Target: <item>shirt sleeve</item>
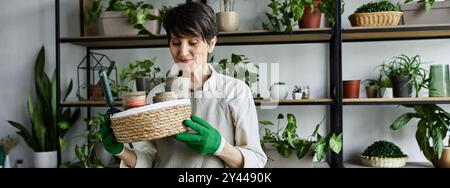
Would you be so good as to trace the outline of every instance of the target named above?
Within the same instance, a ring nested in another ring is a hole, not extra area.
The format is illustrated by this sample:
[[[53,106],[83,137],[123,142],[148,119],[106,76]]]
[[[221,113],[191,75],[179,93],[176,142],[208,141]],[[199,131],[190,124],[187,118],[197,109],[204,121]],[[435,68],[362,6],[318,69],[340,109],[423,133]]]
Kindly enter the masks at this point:
[[[235,146],[239,149],[243,156],[244,160],[244,168],[263,168],[267,161],[267,157],[262,148],[260,144],[260,139],[258,123],[258,119],[255,106],[250,89],[244,83],[244,88],[239,91],[244,92],[238,95],[235,99],[230,102],[230,108],[234,126],[235,126]]]
[[[156,149],[156,144],[153,142],[145,141],[147,142],[142,142],[141,147],[140,145],[139,149],[135,149],[134,151],[137,157],[136,165],[135,168],[152,168],[154,164],[154,161],[156,157],[157,147]],[[122,161],[121,160],[120,167],[121,168],[130,168]]]

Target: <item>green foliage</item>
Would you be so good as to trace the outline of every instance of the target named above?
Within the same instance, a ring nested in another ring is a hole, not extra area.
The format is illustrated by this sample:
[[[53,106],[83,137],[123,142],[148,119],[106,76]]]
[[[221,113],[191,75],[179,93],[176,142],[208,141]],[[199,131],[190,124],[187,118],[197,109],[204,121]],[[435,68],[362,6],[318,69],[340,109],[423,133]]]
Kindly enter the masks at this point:
[[[365,150],[361,155],[372,157],[376,157],[393,158],[405,157],[406,155],[402,152],[400,148],[393,143],[392,142],[384,141],[378,141],[374,143],[367,148]]]
[[[232,54],[231,56],[231,60],[225,59],[221,59],[218,63],[214,63],[214,56],[210,57],[209,63],[212,63],[212,65],[216,71],[225,75],[236,78],[243,81],[250,87],[255,83],[259,81],[259,76],[258,72],[259,70],[259,66],[250,62],[248,58],[243,55]]]
[[[376,2],[370,2],[361,6],[360,7],[356,9],[355,13],[367,13],[375,12],[394,11],[400,11],[400,9],[399,4],[394,4],[386,0],[382,0],[384,1]]]
[[[322,0],[318,7],[319,11],[323,13],[326,16],[330,27],[332,27],[335,25],[334,18],[335,13],[336,9],[335,0]],[[341,0],[341,16],[344,12],[345,3],[344,0]]]
[[[63,137],[68,130],[77,120],[80,114],[80,109],[77,108],[73,113],[71,108],[62,109],[60,122],[56,121],[57,105],[56,92],[57,88],[56,81],[56,74],[54,73],[51,80],[44,70],[45,64],[45,50],[43,46],[39,52],[35,65],[35,84],[36,98],[34,101],[31,95],[28,98],[27,105],[27,109],[31,125],[31,131],[29,131],[21,124],[17,122],[9,120],[8,123],[18,129],[17,135],[18,133],[35,152],[50,151],[55,151],[59,148],[64,149],[65,143]],[[62,100],[66,100],[71,91],[73,86],[72,81],[71,80]],[[59,131],[59,139],[57,136],[57,131]]]
[[[91,119],[85,119],[87,124],[87,128],[85,132],[81,135],[88,140],[88,144],[76,145],[75,150],[75,155],[80,162],[72,164],[70,162],[64,163],[61,167],[65,168],[78,166],[82,168],[101,168],[105,166],[102,163],[98,158],[96,154],[95,149],[101,143],[102,139],[100,129],[101,124],[105,121],[104,114],[100,114],[97,116],[91,117]]]
[[[421,0],[420,2],[424,3],[425,10],[427,11],[431,10],[432,7],[435,1],[436,0]],[[416,1],[410,0],[405,0],[404,4],[405,3],[414,2]]]
[[[310,6],[312,12],[314,11],[313,0],[286,0],[282,3],[278,0],[271,0],[268,6],[271,8],[272,12],[271,14],[266,12],[266,15],[272,28],[272,29],[265,23],[262,23],[263,29],[268,30],[272,30],[277,32],[281,32],[292,33],[294,29],[292,28],[297,25],[298,20],[302,18],[307,4]]]
[[[411,81],[416,91],[416,98],[419,94],[419,91],[423,88],[428,88],[429,83],[430,79],[426,70],[420,67],[421,63],[420,55],[417,55],[412,57],[402,54],[402,55],[394,57],[391,62],[387,64],[383,63],[381,66],[381,73],[386,76],[392,80],[396,76],[407,76],[411,77],[410,83]]]
[[[264,129],[264,134],[261,141],[261,144],[264,150],[265,148],[265,144],[271,143],[273,147],[275,147],[282,156],[286,158],[290,156],[292,152],[296,153],[298,159],[302,159],[313,146],[314,148],[315,156],[318,161],[322,161],[330,150],[336,153],[340,153],[342,146],[342,133],[338,135],[334,134],[335,133],[324,136],[318,134],[318,129],[325,119],[322,120],[315,128],[309,139],[300,138],[297,133],[297,122],[295,116],[292,114],[287,114],[287,120],[288,122],[281,135],[279,134],[280,130],[279,125],[284,116],[283,114],[279,114],[277,118],[278,119],[277,130],[276,132],[272,132],[269,128],[260,127]],[[259,121],[264,126],[270,126],[274,124],[270,121]],[[317,139],[315,144],[313,144],[313,138]]]
[[[148,35],[153,36],[154,34],[149,31],[145,26],[145,22],[151,20],[157,20],[162,21],[164,15],[169,8],[167,7],[163,7],[163,12],[160,16],[156,16],[150,13],[150,10],[154,8],[153,5],[142,2],[137,2],[121,0],[110,0],[106,11],[120,11],[127,15],[130,24],[134,25],[134,28],[138,29],[140,35]],[[99,0],[95,0],[90,9],[86,11],[84,17],[86,25],[90,25],[96,20],[97,20],[102,10],[102,6]]]
[[[400,116],[391,124],[390,128],[394,130],[400,129],[409,123],[411,119],[415,118],[419,119],[419,120],[415,137],[418,144],[421,150],[429,161],[433,161],[436,157],[441,158],[444,146],[443,141],[450,129],[450,114],[435,104],[428,105],[405,105],[405,107],[412,108],[416,111],[412,113],[406,113]],[[447,144],[450,146],[450,143]]]
[[[147,88],[145,88],[147,95],[152,88],[153,88],[149,86],[155,86],[160,83],[164,81],[164,79],[158,75],[161,71],[161,69],[155,66],[156,62],[156,57],[141,61],[137,60],[130,64],[129,64],[127,68],[121,69],[119,75],[119,84],[113,84],[111,89],[113,93],[117,93],[121,91],[131,91],[131,85],[132,81],[134,81],[139,78],[150,78],[150,83]]]
[[[380,88],[385,88],[392,87],[392,85],[390,79],[386,77],[380,72],[380,74],[378,78],[376,79],[368,79],[364,81],[369,83],[367,84],[370,86],[374,86],[374,85],[379,87]]]

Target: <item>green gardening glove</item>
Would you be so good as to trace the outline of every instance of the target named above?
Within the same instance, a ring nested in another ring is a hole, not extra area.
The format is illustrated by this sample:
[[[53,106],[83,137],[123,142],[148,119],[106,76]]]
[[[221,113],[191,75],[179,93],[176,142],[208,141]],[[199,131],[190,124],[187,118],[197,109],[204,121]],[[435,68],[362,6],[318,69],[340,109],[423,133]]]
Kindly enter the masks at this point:
[[[107,112],[104,118],[105,121],[102,123],[100,133],[101,133],[102,141],[103,144],[105,149],[110,153],[117,156],[122,154],[124,151],[124,145],[121,143],[119,143],[114,135],[112,130],[110,126],[110,115],[109,111]]]
[[[184,120],[182,124],[186,125],[198,133],[182,133],[175,136],[176,139],[185,143],[192,149],[202,155],[218,155],[222,150],[224,146],[224,143],[220,134],[217,130],[204,120],[198,117],[199,116],[192,115],[190,120]]]

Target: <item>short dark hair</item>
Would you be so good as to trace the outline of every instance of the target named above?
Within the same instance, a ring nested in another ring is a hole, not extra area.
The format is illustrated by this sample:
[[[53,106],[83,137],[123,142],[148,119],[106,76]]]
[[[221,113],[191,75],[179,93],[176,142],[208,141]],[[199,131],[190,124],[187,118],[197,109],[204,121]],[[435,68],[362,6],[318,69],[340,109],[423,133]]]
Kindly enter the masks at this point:
[[[182,4],[168,11],[163,20],[163,26],[165,29],[170,43],[172,33],[176,37],[200,37],[210,45],[210,42],[218,33],[217,25],[216,24],[214,10],[209,6],[205,4],[197,2],[191,2]]]

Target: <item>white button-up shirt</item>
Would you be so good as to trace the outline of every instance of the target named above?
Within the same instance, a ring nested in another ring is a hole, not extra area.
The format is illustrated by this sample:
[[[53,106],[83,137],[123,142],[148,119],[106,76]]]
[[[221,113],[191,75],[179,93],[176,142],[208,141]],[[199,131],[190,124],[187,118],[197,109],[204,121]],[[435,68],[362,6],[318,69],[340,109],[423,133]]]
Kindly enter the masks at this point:
[[[193,92],[194,96],[191,100],[192,109],[192,113],[207,121],[210,125],[216,128],[223,138],[229,143],[237,148],[241,152],[244,159],[244,168],[261,168],[266,165],[267,157],[261,148],[257,114],[250,88],[242,81],[216,72],[210,65],[211,75],[209,79],[204,83],[202,91]],[[140,148],[134,150],[137,156],[136,168],[152,168],[150,167],[163,168],[222,168],[227,166],[221,159],[214,155],[202,156],[191,149],[184,143],[177,140],[173,137],[166,137],[159,140],[143,142]],[[127,167],[122,161],[120,167]]]

